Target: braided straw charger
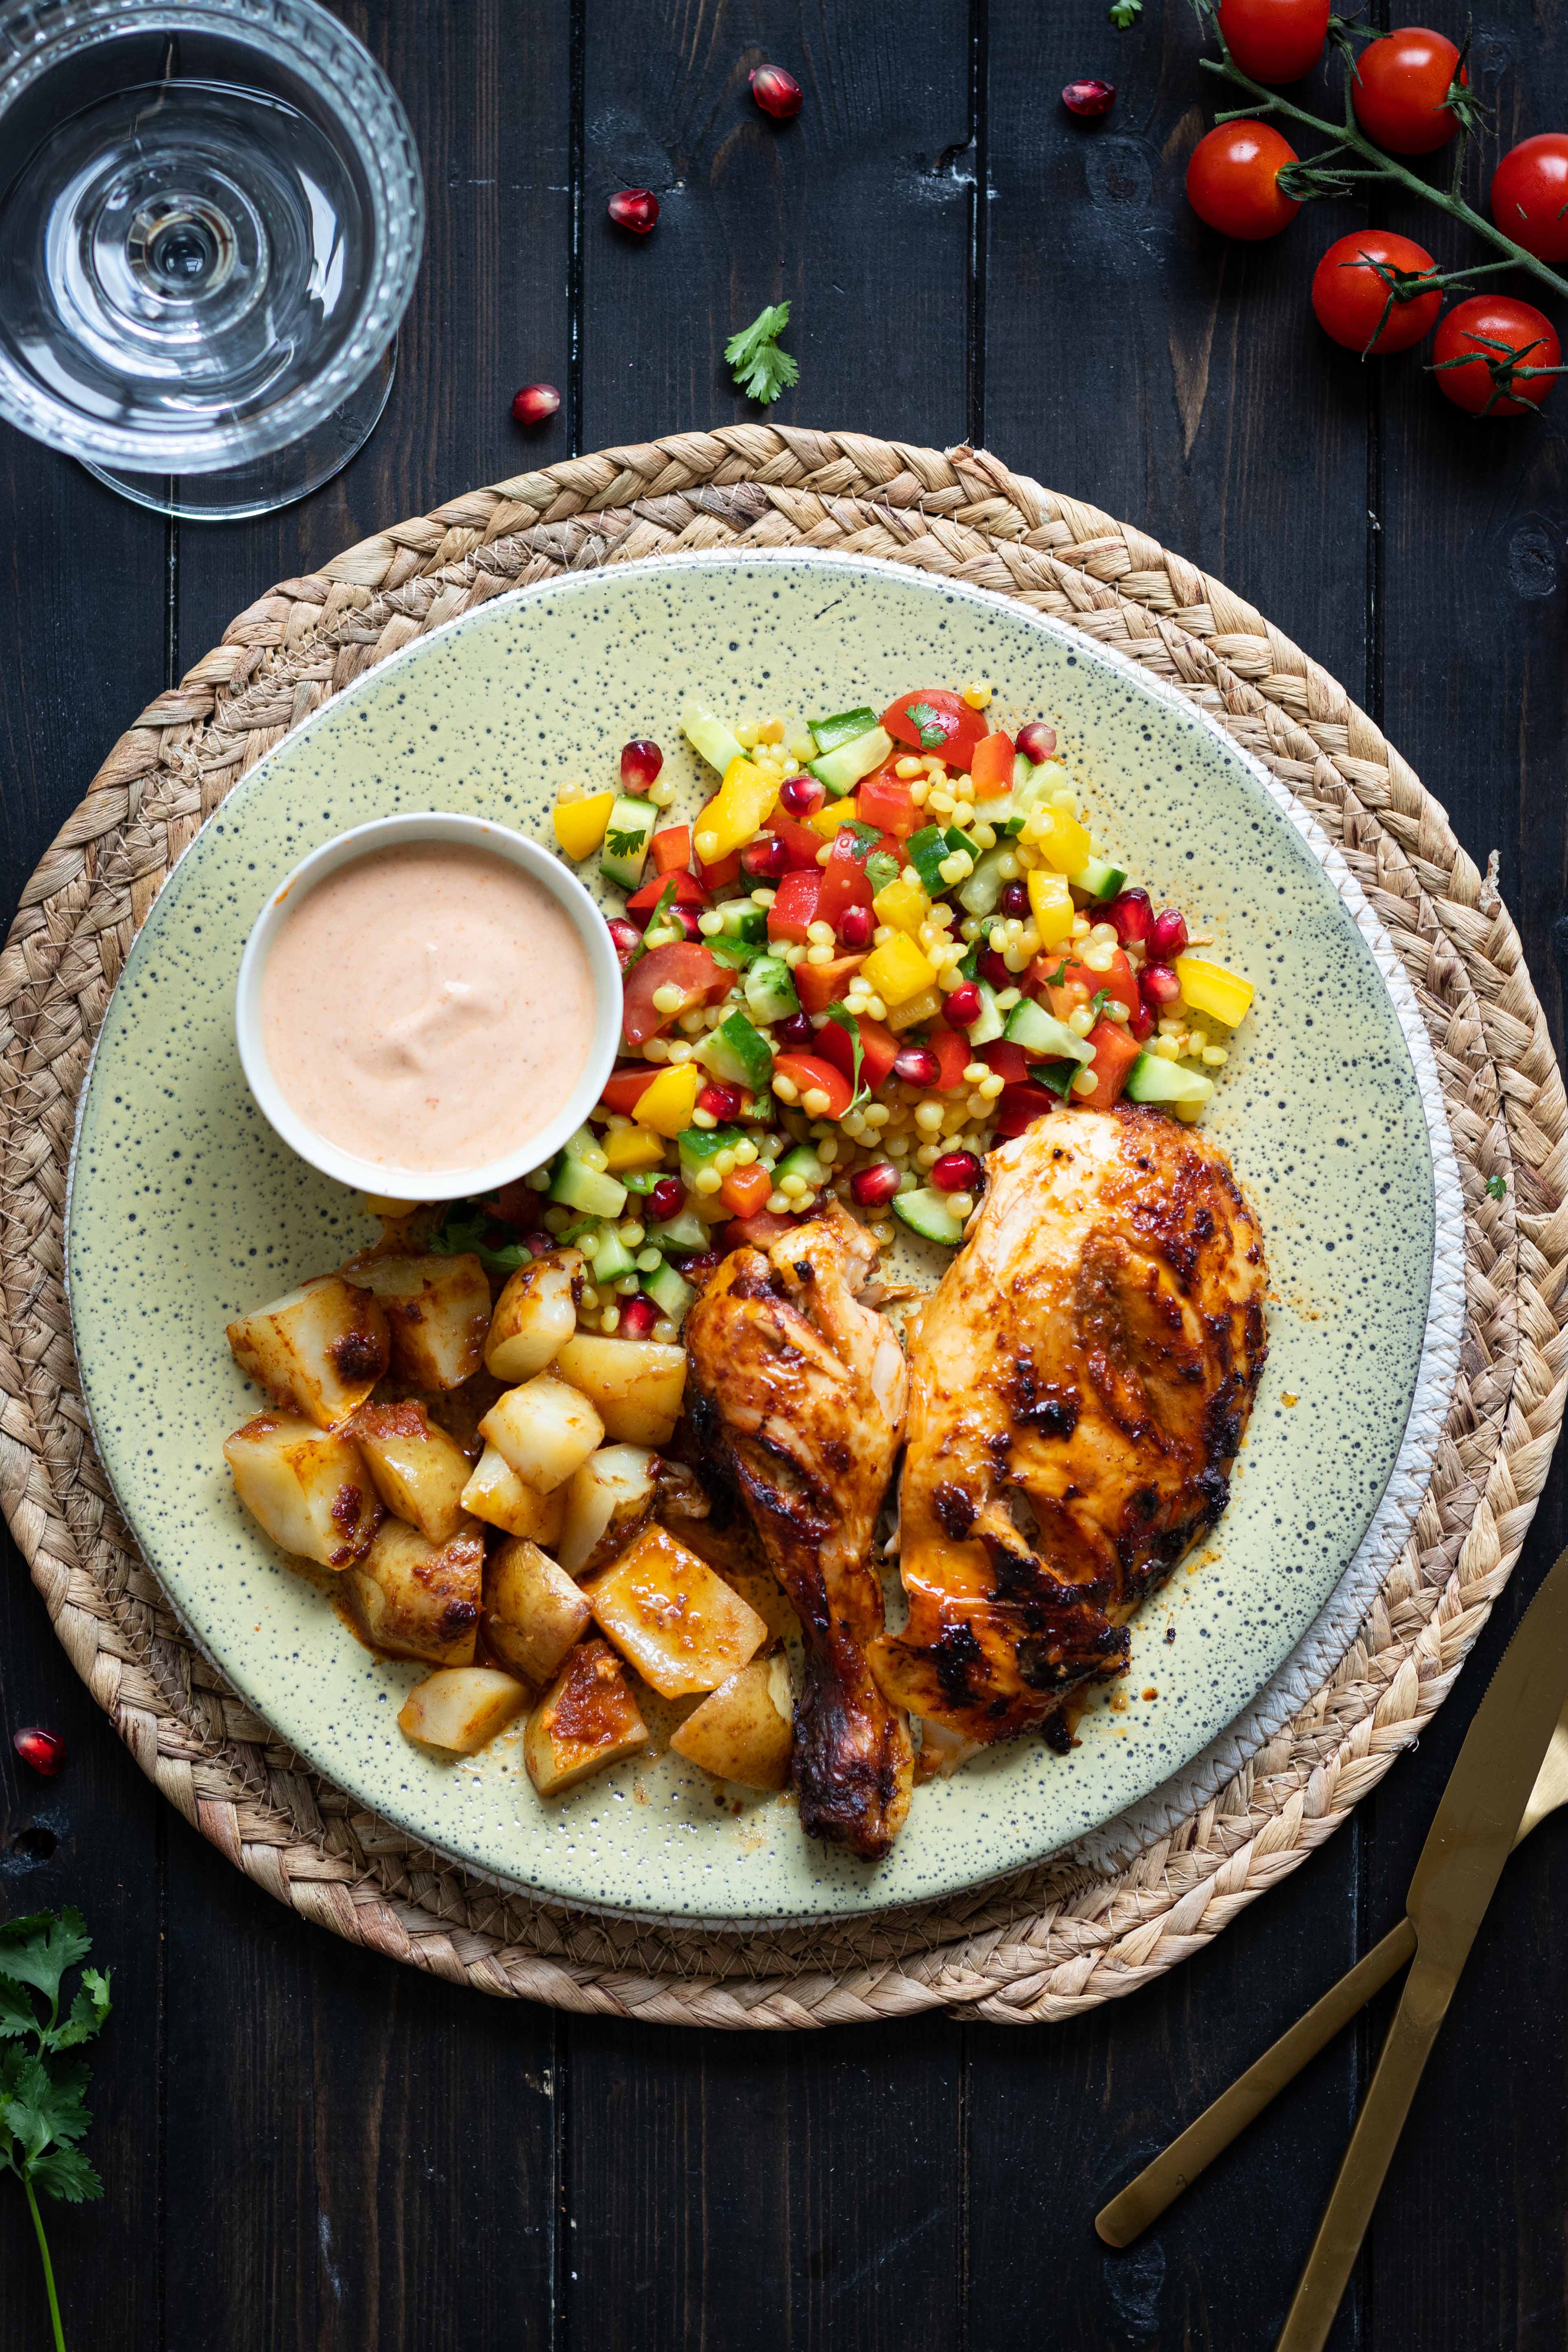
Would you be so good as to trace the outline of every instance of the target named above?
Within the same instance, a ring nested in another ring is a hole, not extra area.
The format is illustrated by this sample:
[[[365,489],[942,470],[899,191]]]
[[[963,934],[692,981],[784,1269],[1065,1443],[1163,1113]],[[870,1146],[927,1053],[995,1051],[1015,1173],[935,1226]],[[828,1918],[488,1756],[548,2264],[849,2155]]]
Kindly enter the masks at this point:
[[[1331,1834],[1440,1705],[1517,1558],[1548,1467],[1564,1403],[1564,1091],[1511,920],[1416,778],[1340,686],[1233,593],[1142,534],[963,446],[948,454],[855,436],[746,425],[598,453],[480,490],[351,549],[319,573],[277,586],[121,738],[28,884],[0,965],[0,1502],[68,1654],[143,1769],[188,1819],[270,1894],[349,1939],[485,1991],[670,2023],[801,2028],[943,2007],[1010,2023],[1059,2019],[1133,1990],[1181,1960]],[[1119,650],[1203,706],[1291,793],[1340,847],[1408,972],[1435,1053],[1465,1194],[1468,1297],[1460,1374],[1415,1527],[1336,1670],[1219,1791],[1121,1867],[1056,1863],[927,1910],[752,1934],[592,1917],[508,1895],[425,1851],[302,1766],[233,1695],[195,1647],[122,1531],[85,1427],[63,1292],[61,1218],[77,1102],[100,1022],[131,943],[174,862],[230,788],[299,721],[377,660],[498,593],[566,571],[693,549],[799,546],[892,560],[1019,600]]]

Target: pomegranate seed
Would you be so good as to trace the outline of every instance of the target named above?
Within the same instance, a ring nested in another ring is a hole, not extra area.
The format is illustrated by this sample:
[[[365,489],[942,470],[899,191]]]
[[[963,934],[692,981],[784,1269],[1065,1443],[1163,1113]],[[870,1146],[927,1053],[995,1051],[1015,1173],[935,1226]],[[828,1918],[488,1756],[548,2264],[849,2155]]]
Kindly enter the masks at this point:
[[[697,1108],[710,1114],[718,1121],[732,1121],[740,1116],[742,1097],[741,1088],[733,1085],[708,1084],[700,1089],[697,1098]]]
[[[55,1733],[38,1727],[28,1727],[15,1732],[13,1743],[16,1751],[22,1759],[42,1777],[51,1778],[57,1775],[66,1761],[67,1751],[64,1741]]]
[[[1057,740],[1056,731],[1043,721],[1031,721],[1020,730],[1016,739],[1016,750],[1033,764],[1039,764],[1051,759],[1055,754]]]
[[[621,968],[626,969],[631,956],[641,944],[640,934],[636,925],[626,918],[609,918],[607,926]]]
[[[648,739],[634,739],[624,745],[620,757],[620,772],[622,783],[627,793],[643,794],[657,780],[664,763],[664,756],[658,745]]]
[[[893,1066],[894,1074],[903,1082],[916,1086],[930,1086],[935,1083],[940,1074],[940,1064],[934,1052],[925,1045],[911,1045],[902,1048],[896,1056]]]
[[[1147,940],[1153,919],[1152,906],[1147,890],[1135,887],[1121,892],[1106,911],[1106,918],[1116,929],[1121,942],[1123,946]]]
[[[775,119],[789,120],[800,111],[804,100],[800,85],[784,68],[770,64],[752,70],[748,77],[754,100],[762,110]]]
[[[679,1214],[685,1203],[685,1190],[679,1177],[672,1175],[662,1178],[654,1184],[647,1197],[648,1215],[653,1223],[665,1223]]]
[[[790,853],[785,843],[774,835],[764,835],[745,845],[740,853],[742,870],[754,879],[764,881],[778,879],[790,868]]]
[[[775,1024],[773,1033],[776,1043],[787,1050],[808,1048],[815,1043],[816,1030],[808,1015],[802,1013],[786,1017]]]
[[[1167,965],[1158,962],[1152,962],[1146,965],[1139,976],[1140,988],[1144,1003],[1156,1008],[1162,1008],[1175,1002],[1181,996],[1181,983],[1175,972]]]
[[[1146,1003],[1141,1003],[1138,1011],[1131,1016],[1128,1024],[1129,1031],[1134,1040],[1142,1044],[1154,1032],[1156,1015],[1152,1008]]]
[[[974,1192],[984,1182],[984,1172],[981,1161],[973,1152],[960,1150],[943,1154],[932,1164],[930,1180],[937,1189],[946,1192]]]
[[[535,1230],[525,1237],[527,1246],[531,1255],[541,1257],[550,1254],[556,1245],[555,1236],[546,1230]]]
[[[1026,885],[1021,880],[1015,880],[1004,886],[999,903],[1002,913],[1010,918],[1024,918],[1029,914],[1029,901]]]
[[[1188,942],[1187,926],[1182,915],[1174,909],[1166,909],[1155,917],[1148,935],[1147,947],[1151,961],[1168,964],[1186,949]]]
[[[945,1017],[951,1026],[967,1029],[979,1020],[983,1008],[983,1002],[978,986],[974,983],[966,982],[951,991],[946,997],[943,1009]]]
[[[858,1205],[868,1208],[883,1206],[892,1200],[898,1191],[900,1171],[889,1161],[880,1161],[857,1171],[851,1179],[850,1187],[852,1197]]]
[[[543,423],[557,413],[561,407],[562,396],[557,388],[547,383],[540,382],[524,385],[515,394],[511,405],[511,415],[521,425],[531,426]]]
[[[1116,93],[1113,86],[1100,79],[1087,79],[1070,82],[1062,89],[1062,101],[1068,110],[1079,117],[1090,118],[1102,116],[1110,111],[1114,103]]]
[[[870,945],[876,925],[873,910],[863,906],[856,905],[845,909],[838,925],[838,936],[844,946],[852,950],[867,950]]]
[[[659,1311],[652,1300],[640,1293],[619,1301],[619,1316],[616,1335],[630,1339],[646,1339],[650,1336],[659,1317]]]
[[[637,235],[645,236],[652,230],[658,219],[660,208],[653,191],[644,188],[617,190],[608,200],[607,210],[610,219],[617,225]]]
[[[985,948],[979,951],[976,961],[979,976],[994,988],[1005,989],[1016,984],[1016,976],[1009,971],[1002,956],[993,949]]]
[[[803,775],[795,775],[786,780],[781,789],[780,803],[787,814],[798,819],[806,819],[822,806],[826,797],[824,786],[815,779]]]

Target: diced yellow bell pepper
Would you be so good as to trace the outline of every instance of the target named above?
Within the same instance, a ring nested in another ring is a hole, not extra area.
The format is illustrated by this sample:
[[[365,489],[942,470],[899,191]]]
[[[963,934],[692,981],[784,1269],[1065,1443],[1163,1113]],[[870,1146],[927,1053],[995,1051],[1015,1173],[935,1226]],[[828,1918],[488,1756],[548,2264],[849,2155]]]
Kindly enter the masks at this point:
[[[604,1135],[601,1143],[609,1173],[619,1173],[644,1170],[660,1165],[665,1155],[659,1135],[646,1129],[641,1131],[635,1127],[613,1129]]]
[[[931,919],[931,902],[919,885],[908,883],[900,877],[874,896],[873,907],[879,924],[889,926],[918,940],[921,926]]]
[[[1252,982],[1222,966],[1186,954],[1177,957],[1174,967],[1185,1003],[1194,1010],[1209,1015],[1232,1028],[1238,1024],[1249,1009],[1256,992]]]
[[[829,800],[805,821],[808,825],[830,841],[840,828],[858,820],[858,813],[854,800]]]
[[[390,1222],[399,1221],[407,1217],[421,1204],[394,1197],[366,1194],[363,1198],[363,1204],[367,1213]]]
[[[916,1026],[927,1026],[940,1015],[942,1008],[942,998],[939,988],[932,987],[921,991],[902,1003],[889,1007],[887,1026],[897,1034]]]
[[[572,859],[581,862],[602,845],[616,795],[608,791],[557,804],[553,813],[554,831],[560,846]]]
[[[704,1075],[695,1063],[662,1069],[638,1098],[632,1114],[635,1122],[658,1135],[672,1138],[689,1129]]]
[[[892,940],[870,952],[861,969],[864,982],[890,1008],[903,1003],[923,991],[934,987],[937,978],[936,970],[914,940],[900,929]]]
[[[1090,835],[1079,820],[1067,810],[1047,804],[1032,814],[1026,828],[1026,837],[1036,845],[1047,866],[1064,875],[1079,871],[1092,855]]]
[[[700,862],[710,865],[741,849],[751,840],[776,805],[783,779],[771,777],[744,758],[730,761],[720,793],[700,814],[694,832],[694,847]]]
[[[1065,875],[1044,867],[1030,868],[1026,879],[1031,915],[1044,948],[1063,945],[1071,939],[1075,910]]]

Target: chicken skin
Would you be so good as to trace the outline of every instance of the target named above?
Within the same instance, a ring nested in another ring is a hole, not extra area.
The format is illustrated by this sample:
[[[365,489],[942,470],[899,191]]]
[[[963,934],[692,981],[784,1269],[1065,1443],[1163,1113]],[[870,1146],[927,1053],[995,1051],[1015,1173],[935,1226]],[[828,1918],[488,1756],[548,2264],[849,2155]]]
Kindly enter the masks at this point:
[[[763,1252],[745,1246],[725,1258],[688,1318],[685,1331],[694,1393],[689,1416],[698,1455],[711,1486],[736,1490],[803,1627],[805,1675],[795,1717],[793,1765],[804,1829],[872,1860],[886,1854],[908,1811],[913,1769],[908,1718],[880,1690],[868,1665],[867,1646],[884,1628],[882,1584],[868,1556],[902,1434],[907,1386],[903,1352],[889,1323],[855,1297],[872,1276],[878,1252],[861,1227],[835,1203]]]
[[[1265,1356],[1265,1264],[1259,1230],[1218,1150],[1193,1129],[1155,1110],[1123,1105],[1113,1111],[1065,1108],[989,1156],[989,1187],[978,1222],[923,1311],[910,1348],[908,1444],[901,1494],[901,1572],[910,1611],[905,1632],[872,1642],[871,1664],[889,1700],[969,1739],[988,1743],[1038,1727],[1058,1747],[1071,1738],[1063,1699],[1077,1686],[1120,1673],[1129,1654],[1125,1619],[1218,1518]]]

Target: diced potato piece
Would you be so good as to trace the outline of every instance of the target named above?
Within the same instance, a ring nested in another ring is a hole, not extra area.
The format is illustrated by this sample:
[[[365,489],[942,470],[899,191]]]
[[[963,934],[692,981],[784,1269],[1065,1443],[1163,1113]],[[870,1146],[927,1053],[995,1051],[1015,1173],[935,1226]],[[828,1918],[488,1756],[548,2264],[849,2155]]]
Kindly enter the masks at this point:
[[[487,1444],[480,1461],[469,1477],[462,1496],[463,1507],[480,1519],[517,1538],[527,1538],[549,1550],[554,1550],[564,1525],[568,1490],[565,1486],[544,1496],[521,1482],[495,1446]]]
[[[561,1672],[529,1719],[523,1752],[531,1779],[542,1796],[556,1793],[644,1747],[648,1735],[618,1659],[605,1642],[595,1639],[583,1643],[569,1654]]]
[[[224,1448],[238,1496],[271,1539],[290,1552],[336,1570],[349,1568],[370,1545],[382,1513],[374,1485],[357,1445],[341,1433],[320,1430],[311,1421],[290,1415],[258,1414],[226,1440]]]
[[[668,1443],[680,1413],[687,1370],[686,1350],[679,1345],[578,1334],[569,1339],[555,1359],[552,1369],[559,1377],[570,1381],[592,1401],[611,1439],[654,1447]]]
[[[524,1381],[544,1369],[576,1327],[574,1287],[583,1273],[582,1253],[574,1249],[552,1252],[531,1261],[510,1275],[497,1301],[484,1348],[485,1368],[495,1377],[509,1383]]]
[[[602,1442],[605,1433],[599,1414],[583,1394],[550,1371],[504,1393],[479,1423],[480,1434],[498,1449],[520,1478],[545,1496],[563,1485]]]
[[[446,1545],[437,1546],[399,1518],[384,1518],[363,1560],[353,1570],[345,1591],[366,1639],[377,1649],[444,1665],[471,1664],[482,1598],[483,1536],[476,1523],[468,1522]]]
[[[465,1516],[464,1492],[470,1476],[470,1465],[458,1445],[444,1429],[431,1423],[422,1404],[412,1400],[394,1405],[363,1405],[352,1427],[380,1496],[389,1510],[419,1529],[433,1544],[443,1544],[458,1532]]]
[[[309,1283],[227,1326],[226,1339],[244,1372],[320,1427],[331,1428],[347,1420],[389,1368],[389,1335],[385,1315],[371,1293],[335,1276]]]
[[[784,1788],[789,1775],[793,1729],[793,1699],[787,1666],[782,1656],[754,1661],[736,1672],[703,1699],[670,1738],[672,1749],[717,1777],[756,1790],[776,1790]]]
[[[573,1579],[531,1540],[514,1538],[500,1545],[487,1560],[484,1577],[484,1636],[489,1648],[509,1666],[535,1683],[544,1684],[556,1672],[566,1654],[588,1629],[591,1610]]]
[[[567,1488],[563,1528],[554,1550],[561,1566],[573,1577],[582,1576],[601,1539],[623,1530],[629,1534],[633,1523],[650,1507],[654,1491],[653,1454],[645,1447],[622,1444],[599,1448],[576,1470]]]
[[[589,1604],[600,1628],[661,1696],[671,1697],[712,1689],[749,1661],[766,1638],[764,1621],[702,1560],[658,1525],[645,1528],[621,1557],[586,1589]]]
[[[342,1269],[350,1281],[371,1290],[380,1301],[389,1326],[393,1373],[411,1385],[438,1391],[455,1389],[479,1369],[490,1316],[489,1286],[481,1261],[475,1254],[375,1256],[366,1253]]]
[[[468,1666],[438,1670],[410,1693],[398,1715],[399,1727],[409,1738],[459,1755],[474,1754],[528,1707],[530,1695],[525,1685],[508,1674],[492,1668]]]

